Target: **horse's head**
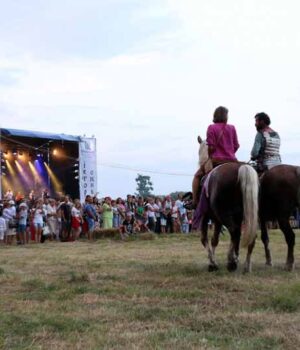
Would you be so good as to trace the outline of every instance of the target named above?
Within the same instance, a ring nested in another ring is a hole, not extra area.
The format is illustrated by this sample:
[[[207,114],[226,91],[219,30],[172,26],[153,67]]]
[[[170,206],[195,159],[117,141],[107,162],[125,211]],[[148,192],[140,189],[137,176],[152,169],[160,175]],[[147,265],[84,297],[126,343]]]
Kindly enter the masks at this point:
[[[204,167],[205,171],[205,172],[209,172],[212,168],[212,163],[209,157],[208,152],[208,148],[205,141],[204,141],[199,135],[197,139],[199,144],[200,145],[198,155],[199,153],[199,167]]]

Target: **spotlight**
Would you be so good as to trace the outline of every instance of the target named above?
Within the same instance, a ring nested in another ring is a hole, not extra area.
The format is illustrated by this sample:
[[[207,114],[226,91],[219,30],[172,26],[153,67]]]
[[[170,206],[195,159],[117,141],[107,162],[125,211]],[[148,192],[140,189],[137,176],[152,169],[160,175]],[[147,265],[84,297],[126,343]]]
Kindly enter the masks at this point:
[[[18,154],[17,150],[16,149],[12,150],[12,152],[13,156],[17,156]]]
[[[76,179],[80,178],[79,177],[79,163],[77,162],[73,164],[72,169],[73,174],[74,172],[75,178]]]
[[[52,156],[57,156],[58,154],[58,150],[57,149],[53,149],[52,154],[54,155]]]

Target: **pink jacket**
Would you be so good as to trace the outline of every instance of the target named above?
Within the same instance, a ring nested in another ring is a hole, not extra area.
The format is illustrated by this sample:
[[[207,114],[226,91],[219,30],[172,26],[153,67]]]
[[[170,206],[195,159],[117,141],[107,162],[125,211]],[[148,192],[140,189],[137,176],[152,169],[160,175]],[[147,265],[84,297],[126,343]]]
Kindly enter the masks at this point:
[[[211,153],[211,158],[217,160],[231,160],[235,161],[236,159],[235,154],[239,147],[239,145],[236,131],[235,126],[224,123],[216,123],[209,126],[207,130],[207,136],[206,141],[207,145],[212,147],[214,150],[212,154]]]

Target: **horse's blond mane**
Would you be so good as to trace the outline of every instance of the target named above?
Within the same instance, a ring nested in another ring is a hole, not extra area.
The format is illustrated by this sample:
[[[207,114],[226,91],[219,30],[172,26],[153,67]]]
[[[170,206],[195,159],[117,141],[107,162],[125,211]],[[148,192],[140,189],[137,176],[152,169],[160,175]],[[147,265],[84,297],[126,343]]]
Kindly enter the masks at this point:
[[[198,141],[200,145],[198,153],[199,157],[198,164],[200,168],[204,168],[206,174],[208,172],[212,169],[212,163],[210,158],[209,157],[208,153],[208,149],[205,139],[204,141],[199,137],[198,136]]]

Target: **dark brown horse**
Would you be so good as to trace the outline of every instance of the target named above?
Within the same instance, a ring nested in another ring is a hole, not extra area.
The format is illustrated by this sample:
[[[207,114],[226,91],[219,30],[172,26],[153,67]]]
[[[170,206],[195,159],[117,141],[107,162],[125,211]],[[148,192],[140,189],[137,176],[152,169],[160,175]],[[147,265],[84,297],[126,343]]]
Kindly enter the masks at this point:
[[[294,255],[295,235],[289,223],[289,219],[293,212],[300,204],[300,167],[289,165],[278,165],[267,171],[261,178],[261,184],[259,204],[260,209],[259,214],[261,225],[261,236],[265,249],[267,265],[272,265],[272,260],[269,245],[269,238],[267,228],[267,221],[273,221],[277,220],[280,228],[284,234],[288,247],[286,266],[286,270],[292,270],[294,266]]]
[[[222,224],[228,229],[231,237],[231,241],[229,250],[227,267],[230,272],[236,270],[238,264],[239,250],[241,237],[244,244],[248,248],[248,252],[244,268],[246,272],[250,271],[251,267],[250,259],[255,242],[258,218],[258,195],[259,183],[257,174],[251,166],[235,162],[222,165],[212,170],[206,189],[208,194],[207,203],[207,208],[202,213],[199,225],[201,233],[201,241],[208,252],[209,266],[209,270],[217,270],[218,266],[215,259],[215,250],[218,245]],[[208,223],[210,218],[214,221],[214,231],[210,246],[208,239]],[[200,165],[205,158],[206,160],[207,147],[204,141],[200,146]],[[242,223],[245,228],[242,230]]]

